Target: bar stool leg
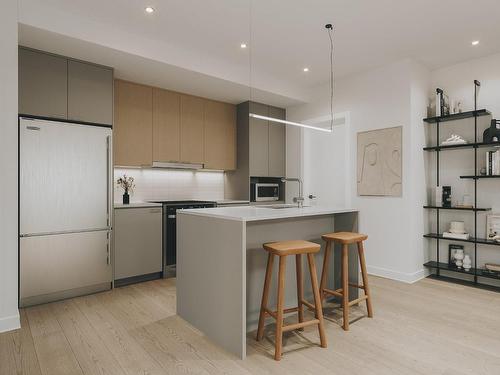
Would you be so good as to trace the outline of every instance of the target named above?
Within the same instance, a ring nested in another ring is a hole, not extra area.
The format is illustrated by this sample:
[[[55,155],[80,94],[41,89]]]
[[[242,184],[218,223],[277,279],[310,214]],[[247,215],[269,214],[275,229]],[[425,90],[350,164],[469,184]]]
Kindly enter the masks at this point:
[[[372,318],[373,317],[373,313],[371,301],[371,296],[368,283],[368,278],[364,253],[364,249],[363,242],[358,242],[357,244],[360,264],[361,268],[363,283],[365,295],[367,296],[366,303],[368,313],[368,317]]]
[[[302,263],[302,259],[301,254],[296,254],[296,267],[297,289],[298,311],[298,322],[301,323],[304,321],[303,303],[302,302],[304,298],[303,293],[303,282]]]
[[[321,279],[320,286],[320,290],[319,290],[322,304],[326,296],[325,292],[324,294],[324,289],[326,288],[328,280],[328,269],[330,256],[331,248],[331,241],[327,241],[326,243],[324,259],[322,269]]]
[[[316,267],[314,259],[314,255],[310,253],[307,254],[311,280],[312,288],[314,297],[317,319],[319,320],[318,327],[320,337],[321,347],[326,348],[327,344],[325,332],[321,300],[319,292]]]
[[[342,248],[342,295],[343,317],[343,329],[348,332],[349,329],[349,295],[348,272],[348,245],[344,244]]]
[[[266,314],[267,304],[268,304],[269,290],[271,281],[273,265],[274,258],[273,254],[269,253],[268,256],[264,286],[261,304],[257,335],[257,341],[259,341],[263,338],[264,330],[264,326]]]
[[[286,260],[286,256],[279,256],[279,264],[278,287],[277,301],[276,326],[275,351],[275,360],[280,360],[282,352],[283,318],[284,293],[285,283]]]

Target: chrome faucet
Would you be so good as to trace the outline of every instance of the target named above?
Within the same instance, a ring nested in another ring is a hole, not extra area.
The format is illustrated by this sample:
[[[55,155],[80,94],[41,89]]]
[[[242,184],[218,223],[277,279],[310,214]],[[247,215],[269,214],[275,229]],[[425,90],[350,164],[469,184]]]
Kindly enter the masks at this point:
[[[303,207],[304,198],[303,195],[302,186],[303,184],[301,179],[299,178],[281,178],[281,182],[298,182],[299,186],[299,195],[298,197],[294,197],[293,200],[294,203],[297,203],[299,209]]]

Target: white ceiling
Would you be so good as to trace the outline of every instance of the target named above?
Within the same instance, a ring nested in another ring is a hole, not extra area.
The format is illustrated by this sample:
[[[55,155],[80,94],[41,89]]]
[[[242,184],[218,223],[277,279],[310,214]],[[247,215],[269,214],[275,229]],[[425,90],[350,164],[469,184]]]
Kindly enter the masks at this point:
[[[235,102],[248,99],[249,67],[249,52],[252,58],[252,86],[258,88],[254,98],[266,98],[274,104],[287,105],[308,101],[307,94],[311,88],[329,81],[329,43],[324,23],[332,22],[335,29],[335,72],[337,77],[353,74],[404,58],[413,58],[433,69],[500,51],[500,0],[455,1],[451,0],[253,0],[250,37],[250,0],[20,0],[20,41],[24,44],[102,63],[112,60],[118,76],[138,79],[167,88],[189,90],[193,93],[206,96],[214,92],[214,97]],[[144,8],[147,4],[157,9],[153,15],[145,15]],[[239,49],[240,42],[248,42],[249,50]],[[481,40],[480,46],[472,47],[471,40]],[[306,66],[311,70],[306,74],[301,69]]]

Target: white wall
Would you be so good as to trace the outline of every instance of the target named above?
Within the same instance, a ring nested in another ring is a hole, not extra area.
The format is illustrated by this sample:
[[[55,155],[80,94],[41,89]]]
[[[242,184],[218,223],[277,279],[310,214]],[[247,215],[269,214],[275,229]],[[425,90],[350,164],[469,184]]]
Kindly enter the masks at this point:
[[[403,60],[371,71],[337,80],[335,90],[334,112],[350,112],[350,129],[349,142],[351,146],[349,160],[335,150],[331,149],[331,157],[335,159],[344,158],[349,165],[351,187],[351,205],[360,210],[359,230],[368,234],[367,251],[367,262],[370,273],[409,282],[414,281],[426,275],[422,267],[425,251],[421,244],[423,214],[416,211],[422,207],[425,196],[423,157],[413,155],[421,155],[424,138],[424,130],[421,119],[425,117],[428,73],[418,64],[410,60]],[[362,131],[403,125],[403,197],[361,197],[356,194],[356,153],[357,133]],[[315,89],[310,104],[287,108],[287,117],[293,121],[301,121],[329,114],[329,96],[328,87]],[[288,129],[288,149],[297,148],[297,137],[293,136],[294,129]],[[287,172],[294,169],[297,162],[297,157],[287,159]]]
[[[17,115],[18,111],[17,100],[17,55],[17,0],[3,0],[0,15],[0,112],[0,174],[1,178],[0,189],[0,332],[19,327],[18,298],[18,264],[17,260],[18,254],[18,209],[17,205],[18,189],[17,164],[18,166],[17,147],[18,142],[17,133]]]
[[[118,178],[124,174],[134,178],[136,187],[131,197],[131,201],[166,200],[180,200],[187,199],[210,200],[220,200],[224,199],[224,172],[201,172],[182,170],[146,169],[133,169],[115,168],[114,173],[114,177],[115,183]],[[121,202],[122,198],[123,190],[115,184],[114,191],[114,198],[115,202]]]

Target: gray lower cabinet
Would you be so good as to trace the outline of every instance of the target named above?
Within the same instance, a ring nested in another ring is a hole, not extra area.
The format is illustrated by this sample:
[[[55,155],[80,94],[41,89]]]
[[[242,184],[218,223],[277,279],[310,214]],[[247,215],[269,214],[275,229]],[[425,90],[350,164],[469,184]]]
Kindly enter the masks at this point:
[[[108,68],[78,61],[68,60],[68,119],[72,120],[104,124],[113,124],[113,70]]]
[[[114,213],[114,247],[115,283],[120,280],[147,275],[157,274],[162,271],[162,207],[131,207],[129,208],[115,208]]]
[[[67,59],[62,57],[22,48],[19,48],[19,113],[37,116],[66,119],[67,117]]]

